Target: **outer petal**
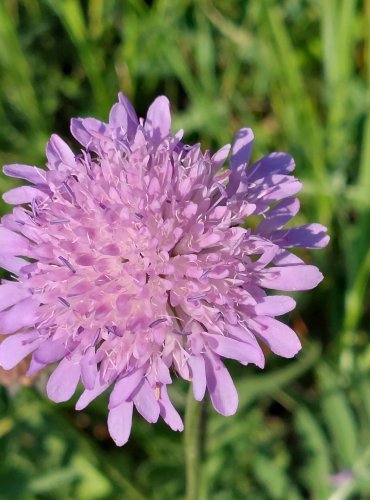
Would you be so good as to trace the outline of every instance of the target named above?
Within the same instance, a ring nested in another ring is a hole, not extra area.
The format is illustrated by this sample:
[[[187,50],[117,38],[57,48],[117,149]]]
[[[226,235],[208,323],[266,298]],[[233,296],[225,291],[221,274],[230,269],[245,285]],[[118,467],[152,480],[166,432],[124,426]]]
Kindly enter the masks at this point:
[[[209,347],[212,351],[220,356],[236,360],[243,364],[253,363],[259,366],[262,362],[260,350],[255,348],[252,344],[247,344],[234,339],[219,335],[206,335]]]
[[[270,210],[268,212],[265,219],[262,220],[257,229],[257,232],[260,234],[268,235],[273,231],[282,227],[299,212],[300,204],[298,198],[288,198],[283,200]]]
[[[119,405],[109,411],[108,422],[108,426],[109,432],[112,438],[117,446],[122,446],[127,442],[131,432],[133,407],[133,402],[128,402],[124,401]]]
[[[300,258],[294,254],[291,253],[286,250],[280,250],[273,259],[273,263],[278,266],[305,265],[304,261]]]
[[[285,291],[299,291],[308,290],[314,288],[322,281],[323,277],[322,273],[319,271],[317,267],[310,265],[293,265],[295,266],[275,267],[264,269],[259,280],[260,285],[266,288]]]
[[[265,156],[250,167],[250,168],[247,172],[248,182],[255,182],[273,175],[274,174],[286,175],[293,171],[295,167],[295,163],[293,158],[289,155],[285,153],[275,152]]]
[[[40,340],[37,332],[33,331],[11,335],[4,340],[0,345],[0,364],[4,369],[8,370],[13,368],[21,361],[38,347]]]
[[[75,407],[77,411],[83,409],[101,394],[110,386],[111,382],[102,382],[101,377],[97,375],[95,382],[94,388],[90,390],[85,390],[80,397],[77,402]]]
[[[36,321],[36,312],[39,306],[39,302],[32,298],[28,298],[20,302],[19,302],[10,309],[6,311],[0,313],[0,334],[8,334],[13,333],[20,329],[25,327],[29,327],[34,325]]]
[[[297,247],[310,248],[312,249],[325,247],[328,243],[330,238],[327,234],[327,228],[320,224],[314,223],[288,229],[276,231],[270,235],[272,241],[276,244],[284,248]]]
[[[109,404],[109,408],[113,408],[119,405],[124,401],[128,400],[132,395],[139,385],[143,378],[145,368],[143,367],[133,371],[129,374],[120,379],[115,385],[110,397]]]
[[[19,275],[22,268],[28,264],[28,262],[19,257],[14,256],[10,255],[0,255],[0,267],[8,271],[17,275]]]
[[[40,363],[45,364],[49,364],[58,361],[67,354],[67,350],[64,338],[60,338],[56,340],[48,339],[41,344],[37,351],[34,355],[35,360]]]
[[[237,133],[232,147],[230,163],[231,167],[231,173],[229,178],[229,182],[226,188],[228,196],[231,196],[237,192],[239,186],[247,165],[250,159],[253,145],[254,135],[251,129],[246,128],[242,128]]]
[[[278,316],[286,313],[292,311],[295,307],[296,303],[294,299],[288,296],[274,295],[276,296],[266,296],[259,300],[258,304],[254,306],[255,313],[258,315],[274,316]]]
[[[203,400],[206,389],[206,379],[205,364],[203,356],[192,356],[187,360],[191,370],[191,377],[193,386],[193,390],[194,398],[198,401]]]
[[[139,413],[150,423],[154,423],[158,420],[160,412],[160,408],[153,389],[152,389],[147,381],[148,380],[144,380],[139,389],[133,400],[136,408]]]
[[[210,394],[211,400],[214,407],[219,413],[225,416],[230,416],[236,412],[238,405],[238,395],[235,386],[227,369],[219,358],[208,351],[206,356],[204,355],[206,369],[207,387]]]
[[[248,199],[253,202],[254,201],[260,200],[265,203],[269,203],[281,200],[284,198],[290,197],[299,192],[302,188],[302,184],[293,176],[275,174],[263,179],[261,183],[256,183],[255,187],[249,186],[248,193]]]
[[[211,159],[212,161],[214,171],[216,171],[222,166],[226,159],[230,151],[231,146],[232,145],[228,144],[221,148],[213,155]]]
[[[128,132],[133,134],[136,130],[138,125],[139,125],[139,121],[134,108],[129,99],[121,92],[118,95],[119,99],[119,103],[125,108],[127,114],[128,128]],[[129,129],[132,128],[132,130]]]
[[[27,180],[33,184],[39,184],[46,183],[46,172],[43,170],[34,166],[25,165],[21,164],[11,164],[9,165],[4,165],[3,172],[8,176]]]
[[[115,104],[112,108],[110,112],[109,119],[109,125],[113,128],[121,128],[130,136],[134,135],[139,124],[137,116],[133,107],[128,99],[121,93],[119,95],[119,102]]]
[[[294,357],[298,353],[301,348],[300,340],[294,331],[286,325],[270,317],[259,317],[249,323],[253,328],[256,335],[276,354],[283,357],[288,358]]]
[[[160,414],[163,419],[169,426],[173,431],[183,431],[184,427],[180,416],[172,404],[168,396],[167,390],[166,386],[162,386],[160,390],[160,397],[159,401],[160,409]]]
[[[81,372],[79,363],[74,362],[64,358],[59,364],[50,377],[47,384],[47,392],[49,399],[57,403],[69,400],[76,390],[80,377]]]
[[[18,256],[20,255],[29,257],[31,254],[30,244],[28,240],[22,236],[7,229],[3,227],[0,227],[0,252],[1,256],[6,255]]]
[[[0,311],[2,311],[26,298],[30,297],[30,291],[16,283],[6,283],[0,286]]]
[[[53,134],[50,139],[47,145],[46,149],[46,153],[50,166],[51,166],[57,169],[62,165],[65,165],[71,167],[75,167],[75,155],[66,143],[57,135]]]
[[[230,162],[232,170],[241,166],[245,167],[245,166],[250,160],[253,144],[254,139],[254,135],[252,129],[248,128],[241,128],[237,133],[232,146],[231,157]]]
[[[148,110],[144,128],[149,131],[153,131],[153,138],[156,143],[158,143],[170,133],[171,124],[171,120],[170,107],[169,100],[164,96],[158,96],[151,105]]]
[[[30,362],[30,365],[28,371],[26,372],[26,376],[31,376],[39,372],[46,367],[46,365],[35,360],[34,356],[33,356]]]
[[[95,353],[95,349],[92,345],[83,355],[80,363],[81,369],[81,375],[82,381],[86,389],[92,390],[94,388],[96,379],[98,374],[96,362],[94,362]]]
[[[96,152],[99,148],[99,136],[102,137],[106,136],[109,137],[109,132],[108,127],[105,123],[93,118],[73,118],[71,121],[71,131],[76,140],[80,142],[86,149],[90,149]]]
[[[6,203],[14,205],[19,205],[27,203],[31,203],[33,199],[37,197],[46,198],[46,194],[38,189],[31,186],[21,186],[10,190],[3,194],[3,199]]]

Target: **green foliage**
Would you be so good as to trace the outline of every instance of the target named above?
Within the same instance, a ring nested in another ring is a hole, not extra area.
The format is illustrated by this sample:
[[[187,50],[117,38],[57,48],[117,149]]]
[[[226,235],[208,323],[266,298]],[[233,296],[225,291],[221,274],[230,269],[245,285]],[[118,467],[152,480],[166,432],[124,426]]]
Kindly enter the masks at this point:
[[[206,407],[201,498],[226,499],[365,499],[370,497],[370,350],[368,346],[370,257],[370,91],[370,2],[350,0],[177,0],[4,0],[0,2],[0,163],[43,163],[45,143],[53,131],[70,140],[68,131],[70,116],[106,116],[120,88],[132,99],[141,116],[157,93],[166,93],[172,101],[175,129],[184,127],[187,141],[198,141],[213,149],[230,141],[240,125],[252,126],[256,136],[255,157],[272,150],[291,151],[297,162],[297,176],[304,181],[300,222],[316,219],[329,226],[332,242],[319,256],[302,254],[306,260],[315,259],[327,277],[319,289],[300,299],[298,311],[287,319],[302,334],[309,331],[302,355],[290,362],[269,357],[265,372],[231,365],[240,392],[240,412],[226,420]],[[55,406],[34,390],[12,388],[0,392],[0,499],[97,498],[182,498],[185,487],[182,436],[171,432],[162,424],[152,426],[135,417],[132,439],[123,450],[116,449],[106,434],[106,400],[102,398],[77,415],[70,404]],[[171,393],[183,412],[186,398],[184,385],[176,380]],[[14,181],[0,178],[1,193],[9,189]],[[1,203],[1,214],[9,209]]]

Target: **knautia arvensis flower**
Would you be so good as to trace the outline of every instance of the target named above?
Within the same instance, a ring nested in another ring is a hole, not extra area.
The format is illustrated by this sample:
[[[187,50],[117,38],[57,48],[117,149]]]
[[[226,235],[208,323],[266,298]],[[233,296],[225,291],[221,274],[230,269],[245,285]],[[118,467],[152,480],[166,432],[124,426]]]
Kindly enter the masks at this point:
[[[167,385],[172,383],[171,370],[192,384],[195,399],[202,400],[207,389],[214,408],[223,415],[231,415],[237,410],[238,394],[222,358],[234,359],[245,365],[252,363],[263,369],[265,359],[259,343],[266,344],[276,355],[291,358],[300,350],[301,344],[295,332],[274,318],[292,310],[296,302],[287,295],[269,295],[265,290],[292,291],[313,289],[323,277],[316,267],[306,264],[288,250],[293,247],[320,248],[328,243],[325,228],[317,223],[288,229],[282,227],[299,211],[299,202],[294,196],[302,186],[293,176],[294,160],[285,153],[271,153],[247,168],[254,135],[250,129],[240,129],[233,144],[228,168],[222,168],[231,150],[228,144],[212,155],[198,144],[191,146],[182,143],[182,132],[172,135],[169,103],[166,97],[158,97],[150,107],[145,119],[139,119],[127,98],[121,94],[111,110],[108,124],[92,118],[71,120],[71,132],[83,147],[76,155],[59,136],[53,135],[46,148],[47,170],[19,164],[4,166],[4,174],[29,181],[29,185],[12,189],[2,196],[6,202],[15,206],[12,213],[2,218],[0,229],[0,265],[12,274],[12,279],[2,281],[0,288],[0,332],[8,336],[0,345],[0,365],[9,370],[31,353],[30,375],[52,364],[53,370],[47,385],[48,397],[55,402],[69,400],[80,382],[85,387],[75,407],[80,410],[105,391],[110,390],[108,425],[110,434],[118,445],[124,444],[130,435],[133,407],[149,422],[156,422],[160,415],[173,430],[183,430],[182,420],[168,397]],[[259,216],[260,221],[255,230],[248,227],[248,216]]]

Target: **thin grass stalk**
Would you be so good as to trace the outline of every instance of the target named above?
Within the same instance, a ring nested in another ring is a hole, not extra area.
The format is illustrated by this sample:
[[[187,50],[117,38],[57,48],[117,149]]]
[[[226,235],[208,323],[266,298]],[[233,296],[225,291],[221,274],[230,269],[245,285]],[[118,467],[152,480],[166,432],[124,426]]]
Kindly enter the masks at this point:
[[[184,438],[185,454],[186,476],[186,500],[198,500],[199,494],[201,475],[201,431],[202,409],[202,403],[195,401],[191,387],[188,392],[185,415],[185,423]]]

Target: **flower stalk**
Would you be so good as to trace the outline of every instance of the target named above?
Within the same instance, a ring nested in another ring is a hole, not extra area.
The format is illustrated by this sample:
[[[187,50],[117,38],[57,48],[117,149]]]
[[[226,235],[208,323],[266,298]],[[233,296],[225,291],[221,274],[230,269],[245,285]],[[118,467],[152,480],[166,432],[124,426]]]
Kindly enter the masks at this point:
[[[186,500],[196,500],[199,498],[199,494],[201,475],[201,458],[202,438],[201,433],[202,425],[203,403],[195,400],[191,388],[189,388],[187,399],[185,415],[184,438],[186,473]]]

